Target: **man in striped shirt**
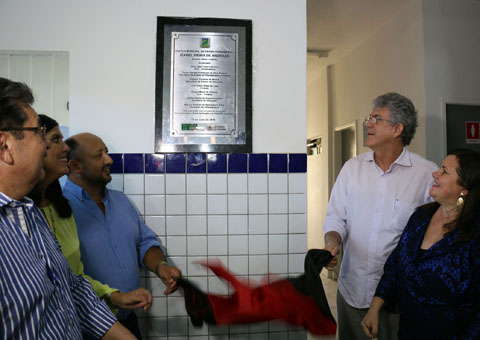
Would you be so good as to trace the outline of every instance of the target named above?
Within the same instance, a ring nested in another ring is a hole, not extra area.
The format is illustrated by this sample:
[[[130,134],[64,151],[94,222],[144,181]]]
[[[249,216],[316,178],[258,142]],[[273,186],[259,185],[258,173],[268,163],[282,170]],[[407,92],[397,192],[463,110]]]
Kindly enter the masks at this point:
[[[43,339],[47,340],[62,339],[103,338],[108,339],[136,339],[122,325],[117,322],[107,306],[98,298],[87,280],[72,273],[40,210],[25,196],[44,175],[43,164],[46,149],[45,142],[45,128],[39,126],[37,115],[32,108],[33,96],[30,89],[24,84],[0,78],[0,339]]]

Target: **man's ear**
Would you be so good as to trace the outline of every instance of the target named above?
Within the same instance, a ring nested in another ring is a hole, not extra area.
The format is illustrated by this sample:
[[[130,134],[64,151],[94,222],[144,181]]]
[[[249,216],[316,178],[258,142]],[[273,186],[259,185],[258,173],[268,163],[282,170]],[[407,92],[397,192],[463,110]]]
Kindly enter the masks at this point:
[[[68,162],[69,174],[78,174],[80,173],[79,164],[76,160],[72,159],[71,158]]]
[[[0,131],[0,162],[10,165],[14,163],[13,159],[13,155],[10,143],[12,136],[7,134],[7,133]]]
[[[398,137],[402,135],[404,129],[404,125],[401,123],[397,123],[396,125],[395,123],[394,130],[394,137]]]

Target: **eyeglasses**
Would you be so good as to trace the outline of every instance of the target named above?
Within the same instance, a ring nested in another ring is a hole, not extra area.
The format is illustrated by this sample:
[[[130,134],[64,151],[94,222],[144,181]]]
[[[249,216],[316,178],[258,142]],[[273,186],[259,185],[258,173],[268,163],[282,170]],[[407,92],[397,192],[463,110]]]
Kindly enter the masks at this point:
[[[1,128],[0,131],[31,131],[35,133],[40,135],[43,138],[45,138],[46,132],[46,126],[41,126],[37,127],[27,127],[9,128]]]
[[[384,121],[388,122],[392,124],[394,124],[395,123],[391,120],[386,119],[381,117],[382,116],[374,115],[369,115],[369,116],[365,118],[364,122],[365,124],[369,123],[376,124],[380,121]]]

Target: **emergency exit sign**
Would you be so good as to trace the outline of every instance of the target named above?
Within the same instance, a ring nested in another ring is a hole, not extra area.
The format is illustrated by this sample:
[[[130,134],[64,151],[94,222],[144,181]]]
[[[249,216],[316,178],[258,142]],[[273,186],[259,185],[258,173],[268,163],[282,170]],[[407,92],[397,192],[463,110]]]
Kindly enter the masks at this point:
[[[479,144],[480,142],[480,122],[478,121],[468,121],[464,124],[466,124],[466,143],[469,144]]]

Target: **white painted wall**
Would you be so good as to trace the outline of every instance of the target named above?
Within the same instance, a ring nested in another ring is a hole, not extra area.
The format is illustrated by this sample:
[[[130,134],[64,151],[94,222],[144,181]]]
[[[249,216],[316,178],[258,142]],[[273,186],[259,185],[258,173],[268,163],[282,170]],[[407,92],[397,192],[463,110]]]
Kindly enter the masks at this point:
[[[439,164],[447,152],[443,147],[446,136],[442,135],[444,123],[442,116],[442,100],[448,100],[449,102],[480,103],[480,2],[471,0],[423,0],[423,14],[425,45],[425,88],[427,120],[427,128],[426,132],[427,140],[426,150],[428,158]]]
[[[189,0],[99,1],[90,0],[76,1],[51,0],[45,3],[33,0],[1,0],[0,5],[0,49],[17,50],[67,51],[70,55],[70,123],[72,133],[89,130],[102,136],[113,152],[154,152],[154,116],[156,16],[215,17],[253,19],[253,152],[305,152],[306,126],[306,0],[242,0],[213,0],[203,1]]]

